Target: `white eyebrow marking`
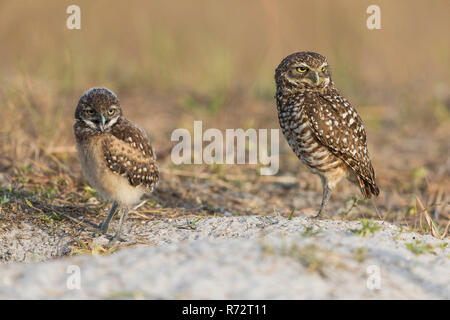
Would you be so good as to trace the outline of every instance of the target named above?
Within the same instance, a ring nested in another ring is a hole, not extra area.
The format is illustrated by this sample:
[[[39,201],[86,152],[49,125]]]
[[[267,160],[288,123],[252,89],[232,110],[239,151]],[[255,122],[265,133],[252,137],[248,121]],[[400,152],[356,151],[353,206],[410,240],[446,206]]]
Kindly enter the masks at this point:
[[[327,64],[329,63],[325,62],[318,68],[321,69],[323,67],[329,65]]]
[[[309,66],[305,63],[297,63],[299,64],[295,64],[294,67],[296,68],[300,66],[306,67],[309,68]]]

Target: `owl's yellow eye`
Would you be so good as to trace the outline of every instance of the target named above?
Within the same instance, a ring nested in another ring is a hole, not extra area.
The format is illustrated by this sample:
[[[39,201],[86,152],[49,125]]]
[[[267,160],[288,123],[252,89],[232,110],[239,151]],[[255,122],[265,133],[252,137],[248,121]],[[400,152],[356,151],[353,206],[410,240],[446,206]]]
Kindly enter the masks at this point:
[[[89,115],[93,115],[94,113],[95,112],[91,109],[87,109],[89,110],[86,110],[86,113]]]
[[[108,115],[114,115],[115,113],[115,109],[110,109],[107,111]]]
[[[303,73],[307,71],[308,69],[305,67],[297,67],[297,71]]]
[[[326,67],[322,67],[322,72],[325,72],[326,71]]]

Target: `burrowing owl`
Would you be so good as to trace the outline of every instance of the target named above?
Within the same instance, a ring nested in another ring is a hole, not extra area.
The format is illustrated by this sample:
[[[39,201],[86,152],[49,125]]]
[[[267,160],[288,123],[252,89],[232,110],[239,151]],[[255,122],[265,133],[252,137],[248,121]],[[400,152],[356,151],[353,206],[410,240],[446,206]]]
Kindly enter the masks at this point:
[[[298,52],[288,56],[280,63],[275,72],[275,78],[277,89],[276,98],[279,121],[284,135],[293,151],[311,172],[320,176],[323,188],[322,204],[317,216],[321,214],[327,203],[333,189],[342,178],[346,177],[352,182],[359,186],[365,198],[370,198],[372,194],[379,195],[379,189],[376,183],[375,172],[370,161],[367,147],[366,134],[362,120],[350,104],[347,99],[340,95],[331,78],[331,72],[326,58],[319,54],[312,52]]]
[[[83,173],[89,182],[98,192],[101,196],[113,202],[112,206],[105,220],[100,226],[102,231],[106,233],[111,219],[119,207],[122,212],[118,228],[113,240],[119,240],[122,226],[127,217],[128,210],[140,202],[143,195],[152,192],[159,179],[159,174],[154,151],[145,132],[123,116],[119,101],[116,95],[108,89],[102,88],[92,88],[84,93],[78,103],[75,113],[75,122],[74,129],[79,159]]]

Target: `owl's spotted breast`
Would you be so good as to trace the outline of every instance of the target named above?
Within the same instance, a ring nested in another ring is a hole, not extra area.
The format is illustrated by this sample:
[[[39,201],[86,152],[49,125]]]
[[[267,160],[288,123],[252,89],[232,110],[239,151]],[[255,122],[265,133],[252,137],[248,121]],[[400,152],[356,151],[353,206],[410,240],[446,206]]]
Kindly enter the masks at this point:
[[[309,170],[316,174],[334,177],[346,173],[346,169],[344,163],[316,138],[311,127],[312,126],[306,112],[304,98],[294,99],[291,104],[284,105],[278,104],[280,125],[289,145],[296,155]],[[331,179],[329,180],[338,182],[340,179]]]

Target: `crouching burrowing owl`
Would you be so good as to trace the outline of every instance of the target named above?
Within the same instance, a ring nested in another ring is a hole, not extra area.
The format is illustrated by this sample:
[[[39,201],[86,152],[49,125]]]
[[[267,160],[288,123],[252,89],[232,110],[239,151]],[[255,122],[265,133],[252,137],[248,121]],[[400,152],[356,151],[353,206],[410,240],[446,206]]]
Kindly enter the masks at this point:
[[[332,191],[339,181],[344,177],[359,186],[365,198],[380,194],[376,183],[375,172],[370,161],[367,147],[366,134],[362,120],[347,100],[339,93],[331,79],[331,74],[326,58],[319,54],[312,52],[298,52],[284,58],[275,71],[275,78],[277,89],[276,98],[279,121],[284,135],[293,151],[311,172],[320,176],[323,188],[323,194],[322,203],[317,215],[321,214],[326,206]]]
[[[108,89],[102,88],[92,88],[84,93],[78,103],[75,113],[75,122],[74,129],[78,154],[83,174],[91,185],[102,197],[113,202],[112,206],[106,218],[100,227],[105,234],[108,230],[109,222],[119,208],[122,212],[118,228],[114,237],[114,241],[120,239],[122,225],[127,218],[128,210],[140,202],[143,195],[152,192],[159,179],[159,174],[154,151],[145,132],[123,116],[119,101],[116,95]]]

